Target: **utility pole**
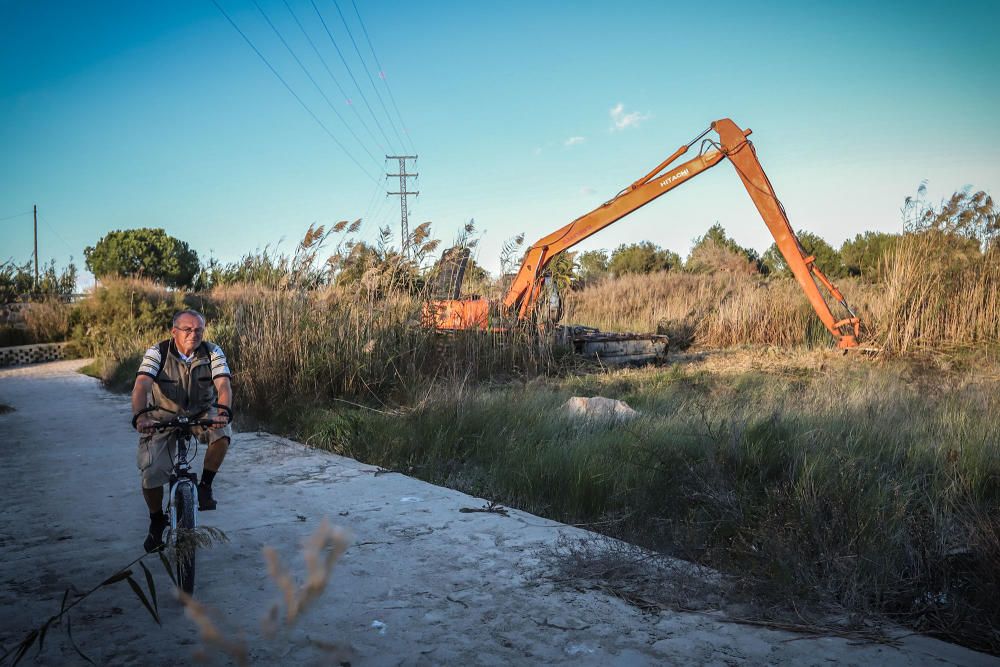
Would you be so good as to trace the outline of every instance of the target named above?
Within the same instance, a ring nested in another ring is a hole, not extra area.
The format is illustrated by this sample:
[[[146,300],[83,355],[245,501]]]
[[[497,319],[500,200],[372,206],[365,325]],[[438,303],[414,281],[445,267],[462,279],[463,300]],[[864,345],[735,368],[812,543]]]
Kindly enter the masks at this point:
[[[401,199],[401,249],[404,256],[408,256],[409,252],[408,210],[407,209],[407,197],[411,195],[415,196],[419,195],[419,191],[413,192],[407,191],[407,177],[415,177],[419,175],[418,173],[406,173],[406,160],[416,160],[418,156],[388,156],[387,154],[386,159],[395,159],[399,161],[399,174],[386,174],[390,177],[399,176],[399,192],[388,192],[389,195],[399,195]]]
[[[38,256],[38,245],[37,222],[37,204],[33,205],[34,223],[34,266],[35,270],[33,291],[37,293],[38,289],[39,279]]]

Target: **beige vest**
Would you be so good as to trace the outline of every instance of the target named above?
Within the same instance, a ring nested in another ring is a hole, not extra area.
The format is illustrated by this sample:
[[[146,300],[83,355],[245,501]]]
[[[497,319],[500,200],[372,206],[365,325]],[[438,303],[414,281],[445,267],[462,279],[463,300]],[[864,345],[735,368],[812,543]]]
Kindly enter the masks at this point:
[[[202,342],[195,351],[189,363],[180,359],[173,341],[169,341],[166,354],[162,355],[160,372],[154,380],[152,391],[152,404],[180,414],[195,416],[209,409],[213,403],[217,401],[217,394],[212,377],[210,354],[206,343]]]

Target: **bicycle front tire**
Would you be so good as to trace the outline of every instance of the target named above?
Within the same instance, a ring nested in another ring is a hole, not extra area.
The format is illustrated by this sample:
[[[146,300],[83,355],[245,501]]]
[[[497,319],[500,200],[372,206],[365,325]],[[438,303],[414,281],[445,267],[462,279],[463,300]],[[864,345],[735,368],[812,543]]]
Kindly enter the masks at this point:
[[[193,594],[194,588],[196,555],[195,518],[195,505],[196,501],[193,484],[183,482],[176,490],[175,498],[177,522],[175,544],[175,563],[178,587],[189,595]]]

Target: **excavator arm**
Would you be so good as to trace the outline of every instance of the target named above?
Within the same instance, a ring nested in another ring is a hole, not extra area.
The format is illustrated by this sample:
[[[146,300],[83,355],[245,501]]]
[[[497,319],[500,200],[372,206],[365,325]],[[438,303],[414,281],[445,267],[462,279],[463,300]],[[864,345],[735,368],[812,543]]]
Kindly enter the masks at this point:
[[[859,319],[851,310],[843,296],[815,264],[815,259],[804,252],[771,185],[758,160],[752,143],[747,138],[752,132],[741,130],[731,119],[722,119],[712,123],[711,127],[609,201],[543,238],[531,246],[503,301],[505,309],[516,309],[520,318],[528,317],[537,303],[542,286],[545,269],[555,256],[604,228],[728,158],[735,168],[793,274],[823,323],[841,348],[856,347],[860,324]],[[668,169],[670,165],[713,129],[719,135],[719,143],[713,142],[714,148],[678,166]],[[836,320],[816,283],[817,279],[849,315],[845,318]]]

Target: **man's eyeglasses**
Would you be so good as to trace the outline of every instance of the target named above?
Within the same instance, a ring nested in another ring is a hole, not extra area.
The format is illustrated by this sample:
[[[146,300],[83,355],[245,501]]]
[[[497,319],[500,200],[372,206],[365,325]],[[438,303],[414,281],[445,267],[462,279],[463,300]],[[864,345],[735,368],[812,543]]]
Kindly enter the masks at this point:
[[[205,330],[204,328],[180,327],[174,327],[175,329],[180,331],[186,334],[194,333],[199,335],[203,334]]]

